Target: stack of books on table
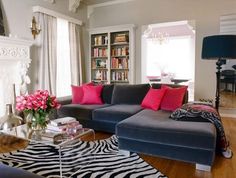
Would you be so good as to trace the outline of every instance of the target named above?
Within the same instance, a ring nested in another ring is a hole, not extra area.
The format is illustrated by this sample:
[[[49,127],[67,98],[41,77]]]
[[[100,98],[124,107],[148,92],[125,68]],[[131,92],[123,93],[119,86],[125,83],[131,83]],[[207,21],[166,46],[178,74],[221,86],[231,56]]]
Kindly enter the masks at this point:
[[[81,127],[82,129],[82,126],[75,118],[71,117],[63,117],[65,118],[54,119],[56,120],[51,120],[49,124],[47,126],[47,130],[57,132],[65,132],[67,130],[68,126],[68,125],[72,125],[72,124],[77,126],[77,128]]]
[[[68,130],[70,133],[72,128],[75,133],[80,131],[83,128],[81,124],[75,118],[71,117],[63,117],[65,118],[61,118],[50,121],[50,122],[47,126],[47,128],[43,134],[42,132],[42,136],[44,140],[52,141],[55,143],[60,142],[60,140],[62,140],[67,136],[69,135]]]

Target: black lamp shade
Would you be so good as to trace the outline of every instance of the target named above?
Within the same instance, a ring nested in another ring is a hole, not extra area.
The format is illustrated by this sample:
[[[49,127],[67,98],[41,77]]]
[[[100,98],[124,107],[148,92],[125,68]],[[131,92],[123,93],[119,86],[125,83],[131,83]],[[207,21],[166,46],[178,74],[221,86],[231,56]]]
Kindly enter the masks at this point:
[[[236,59],[236,35],[216,35],[214,36],[210,36],[206,37],[203,39],[202,54],[202,59],[214,59],[212,60],[221,59]]]

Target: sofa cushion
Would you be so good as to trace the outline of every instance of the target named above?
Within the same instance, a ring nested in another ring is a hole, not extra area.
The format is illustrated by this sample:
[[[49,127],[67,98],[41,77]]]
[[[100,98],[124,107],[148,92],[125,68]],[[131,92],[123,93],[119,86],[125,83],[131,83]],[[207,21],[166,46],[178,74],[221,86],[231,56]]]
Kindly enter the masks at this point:
[[[92,111],[95,109],[101,108],[109,106],[109,104],[97,105],[88,105],[72,104],[67,104],[69,105],[64,105],[59,109],[58,110],[58,116],[60,117],[64,117],[68,116],[77,118],[86,119],[91,119],[92,117]]]
[[[176,110],[176,109],[181,107],[183,102],[184,96],[187,90],[187,86],[177,88],[173,88],[165,85],[162,85],[162,88],[165,89],[166,89],[166,91],[163,98],[161,102],[161,109],[163,110],[172,111]]]
[[[118,123],[116,127],[116,132],[117,136],[133,140],[138,140],[146,142],[162,144],[184,147],[194,148],[198,148],[210,150],[215,149],[216,139],[216,129],[212,123],[200,122],[193,122],[175,121],[169,118],[171,112],[159,110],[159,111],[148,110],[144,109],[146,110],[141,111],[133,116]]]
[[[114,86],[114,84],[109,84],[107,85],[103,85],[102,95],[101,96],[104,103],[111,104],[112,97]]]
[[[158,110],[160,107],[161,102],[164,95],[165,95],[166,89],[156,89],[150,88],[148,92],[143,100],[141,105],[142,107],[147,109]]]
[[[115,85],[114,87],[112,99],[112,104],[133,104],[140,105],[143,99],[148,91],[150,87],[150,85],[148,84],[141,84],[137,85]]]
[[[11,167],[0,163],[0,177],[3,178],[43,178],[43,177],[29,172],[22,169],[16,168]]]
[[[99,86],[82,86],[83,92],[83,98],[81,102],[81,104],[103,104],[102,97],[101,99],[101,94],[103,87],[102,85],[97,85]]]
[[[185,85],[170,84],[165,84],[165,85],[170,87],[173,88],[185,87]],[[156,89],[160,89],[163,84],[159,83],[153,83],[152,86],[152,88]],[[181,104],[184,104],[188,102],[188,90],[186,90],[186,92],[184,96],[183,103]]]
[[[93,117],[92,118],[93,120],[97,120],[111,122],[115,122],[115,123],[125,119],[133,115],[143,109],[141,107],[140,105],[129,105],[123,104],[125,105],[114,105],[104,108],[94,110],[92,114]]]
[[[71,85],[72,93],[72,104],[80,104],[83,98],[83,91],[82,86],[92,86],[94,85],[91,81],[90,83],[86,83],[81,86],[77,86]]]

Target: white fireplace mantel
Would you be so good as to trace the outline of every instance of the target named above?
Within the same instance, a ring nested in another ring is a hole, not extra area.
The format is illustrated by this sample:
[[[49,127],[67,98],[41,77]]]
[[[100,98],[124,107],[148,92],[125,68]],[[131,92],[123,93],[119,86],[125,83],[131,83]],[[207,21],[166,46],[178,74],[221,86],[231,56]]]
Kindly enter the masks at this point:
[[[30,56],[30,47],[33,43],[33,41],[16,38],[10,37],[0,36],[0,116],[4,114],[5,110],[5,104],[14,102],[13,101],[13,84],[17,85],[16,86],[16,93],[19,94],[21,89],[26,90],[26,83],[25,83],[28,78],[27,72],[31,61]]]

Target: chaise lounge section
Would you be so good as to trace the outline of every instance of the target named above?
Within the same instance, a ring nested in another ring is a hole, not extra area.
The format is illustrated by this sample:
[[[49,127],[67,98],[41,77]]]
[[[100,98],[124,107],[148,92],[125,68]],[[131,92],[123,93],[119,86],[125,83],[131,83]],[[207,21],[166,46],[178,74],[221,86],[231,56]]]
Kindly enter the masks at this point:
[[[152,155],[189,162],[195,163],[199,165],[204,165],[205,169],[209,170],[214,161],[215,154],[216,134],[216,130],[213,124],[204,122],[180,122],[169,119],[170,112],[164,111],[160,111],[156,112],[152,110],[145,109],[129,118],[122,121],[117,124],[116,130],[116,134],[118,137],[119,149],[124,150]]]

